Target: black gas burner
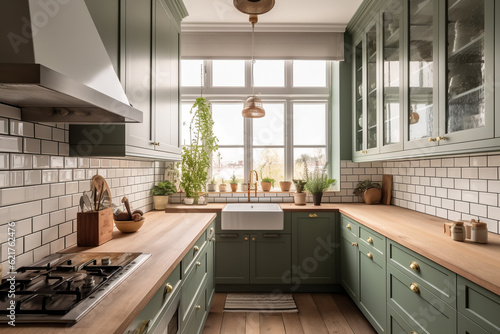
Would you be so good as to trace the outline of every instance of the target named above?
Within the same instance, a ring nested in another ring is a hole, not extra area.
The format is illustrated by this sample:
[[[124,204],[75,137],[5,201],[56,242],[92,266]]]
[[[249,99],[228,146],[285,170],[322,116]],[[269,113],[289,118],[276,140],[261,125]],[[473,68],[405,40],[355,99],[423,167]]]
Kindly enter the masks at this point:
[[[30,266],[20,267],[15,275],[4,277],[0,286],[0,314],[8,314],[8,308],[13,299],[15,302],[16,322],[64,322],[74,323],[90,310],[94,305],[137,267],[148,258],[151,254],[133,253],[77,253],[75,254],[54,254]],[[5,322],[5,317],[0,317],[0,322]],[[12,296],[12,286],[14,286],[14,296]],[[15,280],[6,280],[12,276]]]

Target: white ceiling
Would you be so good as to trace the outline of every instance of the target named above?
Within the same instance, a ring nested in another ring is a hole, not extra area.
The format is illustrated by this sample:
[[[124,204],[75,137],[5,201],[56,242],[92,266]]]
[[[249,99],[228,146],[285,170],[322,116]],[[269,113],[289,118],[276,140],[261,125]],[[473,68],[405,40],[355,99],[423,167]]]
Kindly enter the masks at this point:
[[[256,27],[256,31],[259,27],[273,27],[277,28],[282,27],[295,27],[299,30],[314,27],[326,31],[344,31],[345,27],[363,0],[276,0],[274,8],[269,12],[259,16],[259,22]],[[233,0],[184,0],[184,3],[190,15],[184,19],[182,25],[183,31],[192,29],[192,27],[205,28],[204,30],[219,30],[226,26],[228,31],[240,25],[249,25],[248,20],[248,15],[240,12],[233,6]]]

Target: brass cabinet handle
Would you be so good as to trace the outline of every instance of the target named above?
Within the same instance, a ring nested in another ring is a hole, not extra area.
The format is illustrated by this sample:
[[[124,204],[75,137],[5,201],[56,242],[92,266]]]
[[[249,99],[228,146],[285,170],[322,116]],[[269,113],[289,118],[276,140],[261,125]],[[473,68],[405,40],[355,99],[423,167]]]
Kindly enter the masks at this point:
[[[430,142],[435,142],[438,140],[435,138],[429,137],[428,140]]]
[[[446,140],[446,138],[441,136],[439,137],[437,137],[436,140],[439,141]]]
[[[210,227],[210,232],[213,232],[214,230],[213,226],[211,229]]]
[[[248,241],[249,239],[246,235],[244,238],[244,241]]]
[[[198,246],[194,246],[194,248],[193,248],[195,252],[198,252],[199,251],[199,247]]]
[[[372,253],[368,252],[367,254],[368,258],[373,259],[373,257]]]
[[[373,240],[372,237],[368,237],[367,240],[368,243],[373,244]]]
[[[420,271],[420,267],[418,263],[414,261],[412,261],[409,266],[412,269],[418,272]]]
[[[173,286],[169,283],[167,283],[164,288],[164,295],[169,293],[172,292],[173,288]]]
[[[150,324],[150,320],[146,321],[143,321],[140,326],[138,332],[140,334],[144,334],[148,332],[148,329]]]
[[[368,152],[364,150],[361,151],[362,154],[366,154]]]
[[[198,267],[201,266],[201,262],[196,262],[196,264]]]
[[[351,230],[351,225],[349,224],[345,227],[350,230]]]
[[[200,304],[199,306],[198,304],[196,307],[196,310],[200,310],[201,308]]]
[[[417,283],[411,283],[410,287],[410,291],[411,290],[416,293],[419,293],[420,291],[419,287]]]
[[[358,245],[359,244],[354,242],[353,241],[352,246],[357,247]]]
[[[160,143],[158,142],[152,142],[152,145],[155,146],[160,146]]]
[[[419,334],[415,331],[411,331],[410,334]]]
[[[256,241],[256,238],[254,237],[252,237],[252,241]]]
[[[318,217],[317,214],[309,214],[309,218],[317,218]]]

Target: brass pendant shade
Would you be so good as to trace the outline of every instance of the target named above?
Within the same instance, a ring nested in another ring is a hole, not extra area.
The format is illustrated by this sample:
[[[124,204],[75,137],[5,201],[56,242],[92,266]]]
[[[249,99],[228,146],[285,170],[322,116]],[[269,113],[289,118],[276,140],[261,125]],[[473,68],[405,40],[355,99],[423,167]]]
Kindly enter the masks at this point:
[[[233,3],[236,9],[246,14],[253,15],[258,15],[263,14],[269,12],[273,8],[275,4],[275,0],[233,0]]]
[[[261,99],[255,96],[252,96],[248,97],[244,104],[244,107],[242,111],[242,116],[246,118],[261,118],[265,116],[265,112]]]

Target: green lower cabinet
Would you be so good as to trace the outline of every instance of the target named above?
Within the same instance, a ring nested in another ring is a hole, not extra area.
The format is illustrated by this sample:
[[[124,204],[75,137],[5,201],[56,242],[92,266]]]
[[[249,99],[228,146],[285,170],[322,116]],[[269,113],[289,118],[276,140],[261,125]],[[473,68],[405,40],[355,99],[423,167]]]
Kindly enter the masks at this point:
[[[250,276],[249,257],[250,254],[249,243],[250,234],[236,232],[232,233],[220,233],[216,234],[215,257],[215,284],[248,284]]]
[[[207,308],[207,290],[202,286],[193,303],[187,311],[187,321],[184,322],[181,329],[181,333],[186,334],[198,334],[202,333],[204,326],[205,321],[208,314],[209,308]]]
[[[381,255],[372,251],[366,246],[359,244],[358,249],[359,286],[358,301],[358,306],[362,312],[378,333],[385,333],[386,327],[386,264],[384,255]]]
[[[345,232],[341,230],[340,252],[341,256],[341,283],[344,288],[353,301],[358,301],[359,283],[358,254],[358,246],[357,239],[351,236]]]
[[[458,315],[458,334],[490,334],[494,332],[489,332],[478,325],[459,312]]]
[[[208,309],[212,302],[213,297],[215,292],[215,282],[213,273],[215,268],[214,265],[215,240],[215,234],[214,223],[208,229],[209,233],[208,236],[207,259],[207,271],[210,273],[207,278],[207,283],[206,287],[207,293],[207,297],[206,304]]]
[[[338,246],[337,241],[337,213],[320,212],[296,213],[291,213],[292,229],[292,279],[295,284],[329,284],[337,282],[335,257]]]
[[[291,276],[286,274],[290,272],[291,264],[291,235],[278,233],[259,233],[250,235],[250,284],[291,284]]]
[[[389,305],[387,308],[387,334],[410,334],[427,333],[423,329],[414,327],[412,327],[404,320],[402,316]]]

